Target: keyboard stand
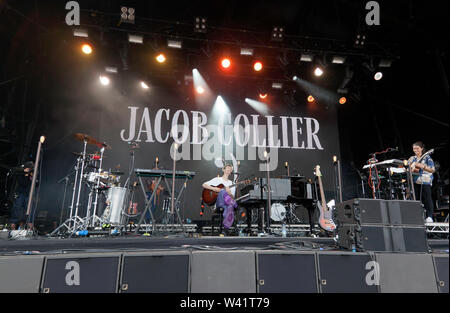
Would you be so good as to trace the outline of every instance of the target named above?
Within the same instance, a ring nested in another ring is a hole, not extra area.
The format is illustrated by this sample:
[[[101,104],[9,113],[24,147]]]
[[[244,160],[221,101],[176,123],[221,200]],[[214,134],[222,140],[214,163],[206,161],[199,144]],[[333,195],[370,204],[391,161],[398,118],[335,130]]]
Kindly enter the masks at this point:
[[[150,199],[147,199],[147,197],[142,178],[142,176],[138,176],[145,201],[145,207],[144,211],[141,216],[138,224],[134,233],[137,234],[144,219],[148,209],[152,219],[152,234],[156,233],[155,232],[155,226],[156,222],[153,215],[152,211],[150,208],[152,202],[155,196],[156,192],[152,192]],[[167,180],[167,174],[160,174],[157,182],[154,188],[154,191],[157,190],[163,179],[166,185],[168,193],[171,198],[173,197],[175,193],[170,186]],[[186,232],[184,225],[181,218],[178,204],[174,208],[174,212],[170,212],[172,214],[176,213],[179,223],[183,230],[183,233],[187,233]],[[181,195],[186,187],[189,176],[185,176],[185,181],[181,189],[178,193],[178,197],[177,202],[178,202]]]

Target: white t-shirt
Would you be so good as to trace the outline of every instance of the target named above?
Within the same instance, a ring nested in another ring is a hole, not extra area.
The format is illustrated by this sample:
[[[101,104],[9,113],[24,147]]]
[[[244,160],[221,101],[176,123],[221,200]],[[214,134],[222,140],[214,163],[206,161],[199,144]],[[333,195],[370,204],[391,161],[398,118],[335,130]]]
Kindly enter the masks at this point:
[[[221,177],[216,177],[207,182],[204,183],[207,184],[207,185],[215,187],[222,184],[226,187],[233,185],[233,181],[232,180],[228,180],[226,181]],[[229,189],[234,197],[235,195],[235,187],[233,187]]]

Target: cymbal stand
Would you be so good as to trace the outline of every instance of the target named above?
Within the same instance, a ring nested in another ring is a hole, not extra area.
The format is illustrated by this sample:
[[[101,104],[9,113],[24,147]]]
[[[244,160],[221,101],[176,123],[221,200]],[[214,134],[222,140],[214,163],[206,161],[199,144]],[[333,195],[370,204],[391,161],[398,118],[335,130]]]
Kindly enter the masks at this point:
[[[98,199],[100,183],[100,177],[102,170],[102,166],[103,156],[105,148],[103,146],[100,151],[101,151],[98,174],[100,174],[99,175],[96,180],[95,195],[95,199],[93,205],[93,213],[92,217],[88,217],[87,221],[87,225],[90,226],[95,226],[96,221],[100,223],[100,224],[104,221],[96,215],[96,213],[98,205]],[[90,213],[90,210],[87,211]]]
[[[87,139],[84,139],[84,147],[83,151],[81,168],[79,184],[78,190],[77,201],[75,209],[75,217],[78,217],[78,213],[80,201],[81,192],[83,177],[85,165],[86,155],[87,143]],[[76,222],[75,220],[74,229],[78,228],[77,227]]]

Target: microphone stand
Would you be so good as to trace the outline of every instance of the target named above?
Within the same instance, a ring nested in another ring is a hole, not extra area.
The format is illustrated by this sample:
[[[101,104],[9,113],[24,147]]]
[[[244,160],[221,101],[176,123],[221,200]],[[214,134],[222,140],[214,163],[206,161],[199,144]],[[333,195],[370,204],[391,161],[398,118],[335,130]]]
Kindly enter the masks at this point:
[[[268,194],[267,209],[267,219],[266,223],[267,230],[270,234],[270,225],[271,207],[271,187],[270,182],[269,163],[269,157],[266,151],[265,153],[266,157],[267,171],[267,190]]]

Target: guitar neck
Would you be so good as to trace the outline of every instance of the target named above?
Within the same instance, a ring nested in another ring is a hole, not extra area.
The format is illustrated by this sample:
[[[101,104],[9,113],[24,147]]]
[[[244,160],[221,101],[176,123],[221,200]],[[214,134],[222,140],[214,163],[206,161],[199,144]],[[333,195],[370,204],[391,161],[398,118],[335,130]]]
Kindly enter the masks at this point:
[[[320,193],[321,197],[321,202],[322,208],[324,211],[328,210],[328,208],[325,203],[325,197],[322,183],[321,176],[318,176],[319,184]]]

